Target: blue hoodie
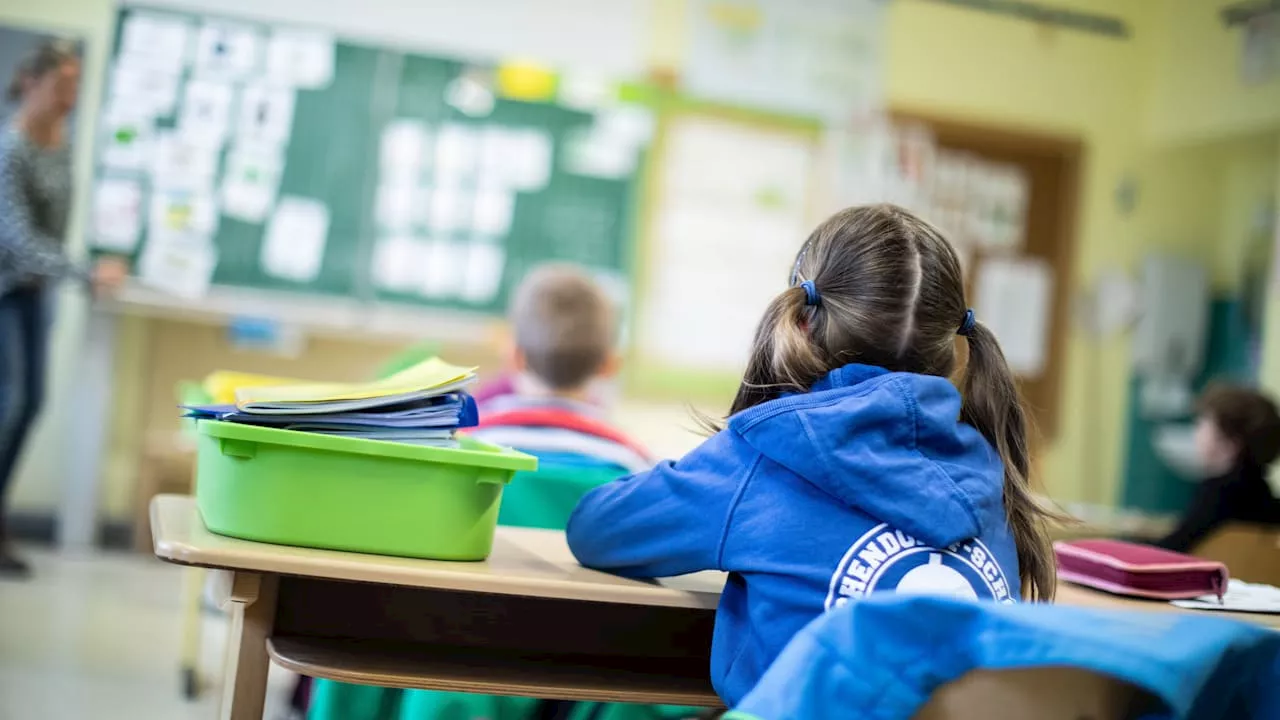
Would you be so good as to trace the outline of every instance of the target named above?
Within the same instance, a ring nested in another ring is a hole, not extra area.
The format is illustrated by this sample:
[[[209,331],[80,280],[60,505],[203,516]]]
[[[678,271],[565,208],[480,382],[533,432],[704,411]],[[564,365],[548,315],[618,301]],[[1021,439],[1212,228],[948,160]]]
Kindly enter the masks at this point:
[[[966,603],[940,598],[900,598],[884,595],[821,616],[795,637],[751,693],[726,718],[734,720],[840,720],[855,715],[861,720],[904,720],[914,718],[938,688],[973,671],[1042,668],[1078,668],[1129,683],[1156,698],[1159,706],[1143,717],[1152,720],[1215,720],[1280,718],[1280,632],[1203,613],[1123,612],[1028,603],[1008,607],[987,603]]]
[[[1016,553],[1004,516],[1002,462],[978,431],[958,421],[961,398],[946,378],[900,373],[863,365],[849,365],[830,372],[807,393],[784,396],[732,416],[726,428],[679,461],[595,489],[583,498],[567,525],[568,543],[582,564],[632,577],[665,577],[712,569],[730,573],[718,610],[712,652],[711,680],[730,708],[752,688],[789,640],[816,616],[876,591],[895,590],[1014,602],[1020,594]]]

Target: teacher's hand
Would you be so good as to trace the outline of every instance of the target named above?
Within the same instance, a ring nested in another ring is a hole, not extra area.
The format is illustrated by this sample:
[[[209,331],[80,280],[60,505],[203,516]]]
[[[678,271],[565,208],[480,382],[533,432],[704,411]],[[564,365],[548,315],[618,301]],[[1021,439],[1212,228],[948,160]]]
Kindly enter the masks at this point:
[[[128,263],[121,258],[112,256],[104,256],[96,261],[92,269],[91,278],[92,285],[95,296],[99,298],[109,297],[115,294],[128,277]]]

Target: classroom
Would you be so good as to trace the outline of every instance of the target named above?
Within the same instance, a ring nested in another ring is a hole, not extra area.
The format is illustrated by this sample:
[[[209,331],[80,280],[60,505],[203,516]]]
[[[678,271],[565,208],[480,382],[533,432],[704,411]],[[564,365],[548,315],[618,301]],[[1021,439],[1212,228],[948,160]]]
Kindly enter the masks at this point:
[[[1275,0],[478,0],[407,3],[275,0],[0,0],[0,422],[0,717],[390,719],[919,717],[1279,717],[1280,567],[1280,252],[1280,3]],[[1233,651],[1248,647],[1248,671],[1225,672]],[[1042,650],[1013,660],[1015,639]],[[930,656],[928,685],[911,667]]]

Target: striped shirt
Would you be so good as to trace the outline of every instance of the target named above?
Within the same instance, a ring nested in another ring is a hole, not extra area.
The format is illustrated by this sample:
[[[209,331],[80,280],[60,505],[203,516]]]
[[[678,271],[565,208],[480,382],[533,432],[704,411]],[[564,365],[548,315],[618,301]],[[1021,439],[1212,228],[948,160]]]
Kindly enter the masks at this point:
[[[0,130],[0,295],[19,285],[37,285],[64,277],[85,277],[85,273],[66,256],[63,247],[70,207],[72,186],[69,149],[65,146],[53,149],[40,147],[29,140],[16,125],[9,124]]]

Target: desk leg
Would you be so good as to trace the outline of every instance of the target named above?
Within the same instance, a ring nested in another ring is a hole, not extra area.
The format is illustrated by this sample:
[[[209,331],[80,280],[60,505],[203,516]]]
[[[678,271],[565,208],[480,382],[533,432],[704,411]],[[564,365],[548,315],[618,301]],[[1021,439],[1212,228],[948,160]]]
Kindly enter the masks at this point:
[[[223,681],[223,693],[218,718],[222,720],[262,720],[264,712],[269,662],[265,644],[271,634],[275,616],[278,579],[275,575],[238,572],[233,575],[228,600],[232,623],[227,642]]]

